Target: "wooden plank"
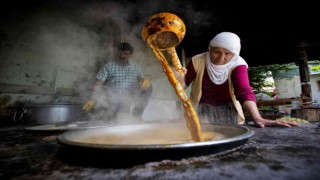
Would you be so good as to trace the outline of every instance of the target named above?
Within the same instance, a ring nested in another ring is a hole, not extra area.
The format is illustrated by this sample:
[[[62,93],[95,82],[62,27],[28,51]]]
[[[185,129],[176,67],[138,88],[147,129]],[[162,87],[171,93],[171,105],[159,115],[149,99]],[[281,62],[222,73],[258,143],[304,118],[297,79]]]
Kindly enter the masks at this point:
[[[258,107],[261,106],[269,106],[278,105],[282,105],[291,104],[291,100],[292,101],[297,99],[278,99],[280,100],[275,100],[261,101],[257,101],[257,105]]]

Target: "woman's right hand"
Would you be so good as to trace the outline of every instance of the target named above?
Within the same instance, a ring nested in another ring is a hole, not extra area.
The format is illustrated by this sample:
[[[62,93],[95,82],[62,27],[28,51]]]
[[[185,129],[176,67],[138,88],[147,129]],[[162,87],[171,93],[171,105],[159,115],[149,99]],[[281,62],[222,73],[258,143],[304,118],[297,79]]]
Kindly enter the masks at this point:
[[[185,81],[185,77],[187,73],[187,69],[184,67],[181,68],[180,71],[175,70],[175,68],[173,67],[171,67],[174,74],[176,78],[179,82],[185,89],[186,86]]]
[[[173,67],[171,67],[172,70],[176,78],[180,78],[183,77],[184,78],[187,73],[187,69],[184,67],[180,68],[182,69],[177,70]]]

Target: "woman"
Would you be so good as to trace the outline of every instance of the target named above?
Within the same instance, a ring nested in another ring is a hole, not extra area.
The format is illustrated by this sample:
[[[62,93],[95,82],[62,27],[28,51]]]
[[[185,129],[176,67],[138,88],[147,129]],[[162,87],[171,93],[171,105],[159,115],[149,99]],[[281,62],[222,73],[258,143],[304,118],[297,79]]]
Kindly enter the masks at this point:
[[[255,96],[249,84],[248,70],[248,66],[245,60],[239,56],[241,46],[240,39],[236,34],[229,32],[222,32],[215,36],[210,42],[209,47],[209,51],[201,54],[195,55],[187,66],[187,69],[183,68],[185,77],[178,77],[178,73],[175,73],[180,83],[186,88],[192,83],[190,95],[190,99],[197,111],[201,121],[208,121],[215,124],[244,124],[244,117],[242,107],[251,115],[255,125],[259,127],[272,126],[282,126],[289,127],[296,126],[299,124],[291,122],[281,122],[265,119],[261,116],[257,107]]]

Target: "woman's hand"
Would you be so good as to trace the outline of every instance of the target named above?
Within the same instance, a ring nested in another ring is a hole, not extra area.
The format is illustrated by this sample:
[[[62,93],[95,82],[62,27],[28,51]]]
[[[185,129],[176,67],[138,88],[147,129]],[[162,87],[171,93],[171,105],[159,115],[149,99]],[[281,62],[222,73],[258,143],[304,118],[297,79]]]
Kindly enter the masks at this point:
[[[185,76],[187,73],[187,69],[183,67],[178,71],[174,69],[176,68],[172,67],[171,68],[176,78],[182,86],[184,88],[186,88],[185,80]]]
[[[299,123],[292,122],[288,122],[284,121],[282,122],[271,120],[266,119],[262,118],[258,118],[260,119],[255,119],[254,122],[255,126],[262,128],[265,127],[270,127],[281,126],[288,127],[299,126]]]
[[[290,122],[282,121],[282,122],[266,119],[263,118],[260,113],[255,102],[253,101],[248,101],[250,100],[243,102],[243,106],[246,111],[249,112],[249,113],[253,120],[255,125],[256,126],[261,128],[266,127],[272,127],[279,126],[288,127],[299,126],[299,124],[294,122]]]

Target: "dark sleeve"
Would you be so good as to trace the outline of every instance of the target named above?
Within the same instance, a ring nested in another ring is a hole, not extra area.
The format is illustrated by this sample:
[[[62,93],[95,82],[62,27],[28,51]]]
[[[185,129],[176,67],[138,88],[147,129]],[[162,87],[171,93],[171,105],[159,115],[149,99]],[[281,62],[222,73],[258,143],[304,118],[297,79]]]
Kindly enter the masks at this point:
[[[188,87],[196,77],[196,73],[193,65],[192,60],[188,63],[187,68],[187,73],[185,77],[185,82]]]
[[[249,82],[248,70],[246,66],[244,65],[243,65],[236,67],[232,72],[232,81],[234,88],[235,95],[238,101],[242,104],[246,101],[249,100],[256,102],[256,98],[254,93],[253,92]]]

